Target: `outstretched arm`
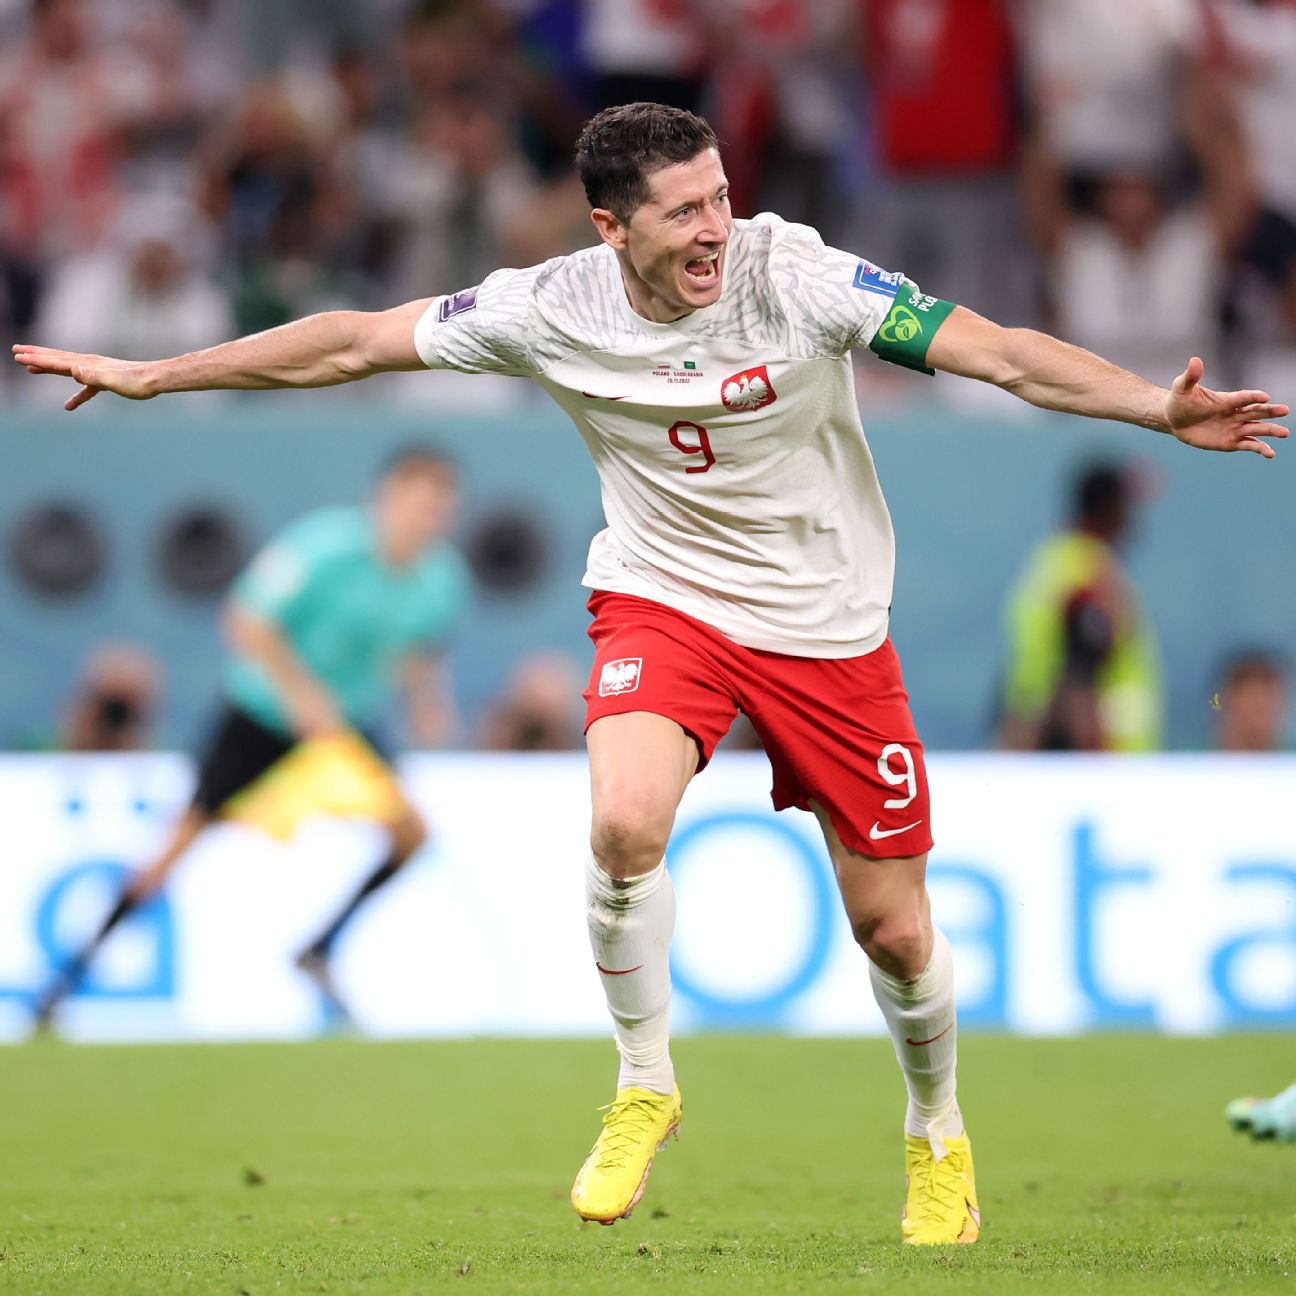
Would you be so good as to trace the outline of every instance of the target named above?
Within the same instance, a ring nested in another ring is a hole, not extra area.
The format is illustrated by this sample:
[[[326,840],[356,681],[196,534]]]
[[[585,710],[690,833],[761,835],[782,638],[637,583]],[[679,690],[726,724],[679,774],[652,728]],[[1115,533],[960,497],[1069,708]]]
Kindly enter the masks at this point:
[[[380,372],[424,368],[414,345],[415,326],[431,300],[425,298],[382,312],[335,311],[313,315],[273,329],[193,353],[163,360],[135,362],[15,343],[12,358],[33,373],[70,377],[83,385],[63,406],[72,411],[103,390],[136,400],[146,400],[163,393],[217,389],[257,389],[330,386],[361,379]]]
[[[1205,365],[1194,356],[1170,388],[1162,388],[1087,351],[1033,330],[1003,328],[965,308],[956,307],[936,331],[927,350],[927,363],[942,371],[990,382],[1041,408],[1135,424],[1171,434],[1188,445],[1216,451],[1247,450],[1271,459],[1276,452],[1263,438],[1285,439],[1290,431],[1272,420],[1288,415],[1288,405],[1272,403],[1267,393],[1254,390],[1220,393],[1200,385]]]

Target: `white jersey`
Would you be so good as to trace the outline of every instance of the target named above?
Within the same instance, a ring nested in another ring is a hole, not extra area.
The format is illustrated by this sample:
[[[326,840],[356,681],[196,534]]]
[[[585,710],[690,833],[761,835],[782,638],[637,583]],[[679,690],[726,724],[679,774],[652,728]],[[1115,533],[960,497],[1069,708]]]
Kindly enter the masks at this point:
[[[591,542],[585,585],[653,600],[697,618],[743,646],[806,657],[837,658],[867,654],[887,635],[894,566],[894,533],[859,417],[848,351],[871,341],[906,283],[851,254],[826,246],[815,231],[768,214],[734,222],[720,300],[671,323],[653,323],[632,311],[614,252],[604,244],[524,270],[499,270],[474,289],[434,300],[415,328],[416,349],[428,367],[530,376],[546,389],[577,425],[597,468],[607,525]]]

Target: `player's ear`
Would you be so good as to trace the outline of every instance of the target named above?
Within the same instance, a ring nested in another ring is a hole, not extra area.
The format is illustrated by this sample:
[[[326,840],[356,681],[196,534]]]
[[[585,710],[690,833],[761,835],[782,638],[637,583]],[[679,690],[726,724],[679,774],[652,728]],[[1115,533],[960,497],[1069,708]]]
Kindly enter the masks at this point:
[[[596,208],[591,211],[591,219],[602,241],[618,251],[624,249],[628,240],[628,227],[609,209]]]

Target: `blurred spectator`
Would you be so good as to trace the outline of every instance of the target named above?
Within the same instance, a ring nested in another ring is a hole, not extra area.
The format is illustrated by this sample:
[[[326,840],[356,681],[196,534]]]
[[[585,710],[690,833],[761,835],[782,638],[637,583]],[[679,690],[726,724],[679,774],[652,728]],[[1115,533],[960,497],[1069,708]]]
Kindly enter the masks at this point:
[[[297,83],[297,99],[314,99],[314,111],[323,146],[331,158],[336,178],[346,198],[350,218],[335,250],[339,263],[355,278],[356,306],[375,307],[389,300],[395,216],[391,196],[391,179],[400,162],[402,143],[393,121],[389,120],[390,96],[379,61],[350,46],[334,53],[325,82]]]
[[[1027,216],[1046,269],[1043,281],[1051,325],[1060,335],[1164,383],[1174,378],[1191,354],[1202,354],[1219,379],[1224,266],[1244,214],[1236,135],[1231,129],[1205,20],[1205,0],[1059,0],[1026,8],[1022,26],[1030,128],[1023,169]]]
[[[33,0],[29,31],[0,54],[0,253],[9,328],[26,331],[35,315],[45,266],[93,246],[107,229],[115,210],[123,132],[149,112],[151,87],[138,68],[107,49],[92,34],[84,0]]]
[[[1223,234],[1203,205],[1174,204],[1166,183],[1143,171],[1108,172],[1094,183],[1090,213],[1067,221],[1057,236],[1049,277],[1057,333],[1062,337],[1160,383],[1169,384],[1193,354],[1201,355],[1219,383],[1221,306],[1224,283]]]
[[[350,0],[243,0],[215,0],[214,7],[226,11],[226,20],[235,22],[249,73],[258,78],[280,75],[286,69],[299,70],[322,68],[338,49],[364,49],[373,44],[398,42],[401,17],[412,7],[411,0],[366,0],[362,5]]]
[[[1047,540],[1031,555],[1007,605],[1007,651],[1000,744],[1013,749],[1067,751],[1147,751],[1161,747],[1163,702],[1159,656],[1153,636],[1119,560],[1118,548],[1130,531],[1137,496],[1129,470],[1101,463],[1085,471],[1076,484],[1071,525]]]
[[[857,0],[823,0],[812,6],[788,0],[714,0],[692,19],[695,44],[704,45],[704,21],[709,19],[711,117],[726,145],[726,170],[735,214],[743,216],[766,210],[779,211],[785,218],[815,226],[830,243],[851,240],[843,175],[856,136]]]
[[[196,146],[237,90],[242,71],[229,48],[221,43],[211,29],[218,5],[204,9],[172,0],[115,0],[121,29],[117,37],[134,76],[148,93],[124,132],[122,182],[130,190],[190,188],[197,178],[193,171]],[[105,16],[102,4],[95,9],[97,37],[101,38]]]
[[[56,745],[62,751],[98,752],[143,750],[150,746],[152,731],[162,689],[162,672],[156,660],[142,648],[128,643],[105,643],[93,651],[84,664],[73,693],[60,722]]]
[[[927,288],[1011,323],[1034,323],[1047,285],[1058,331],[1161,379],[1183,363],[1185,322],[1195,320],[1192,347],[1215,365],[1221,307],[1242,320],[1239,354],[1270,385],[1296,331],[1296,26],[1296,0],[707,0],[382,0],[360,7],[334,0],[15,0],[0,16],[0,330],[27,334],[37,318],[62,321],[133,290],[139,274],[108,266],[121,244],[123,194],[198,190],[220,238],[218,263],[168,271],[171,317],[184,290],[225,288],[235,333],[260,329],[309,312],[465,287],[499,264],[527,265],[590,242],[589,222],[569,165],[574,135],[589,109],[640,97],[711,109],[722,133],[737,214],[773,208],[914,277]],[[868,137],[881,182],[858,222],[859,138]],[[1023,254],[1017,228],[1029,223],[1048,266]],[[1249,265],[1222,305],[1221,265]],[[501,385],[487,384],[473,400],[499,401]]]
[[[128,359],[146,359],[167,350],[186,352],[213,345],[234,335],[235,325],[225,292],[206,269],[211,256],[211,237],[194,205],[176,194],[139,195],[123,207],[111,238],[99,249],[68,259],[51,279],[36,328],[53,346],[78,351],[118,355]]]
[[[1215,12],[1222,30],[1241,131],[1251,208],[1240,250],[1243,262],[1254,269],[1273,295],[1276,320],[1271,324],[1261,318],[1250,320],[1247,354],[1254,355],[1257,371],[1273,369],[1274,347],[1265,345],[1274,336],[1290,357],[1296,334],[1296,128],[1296,4],[1291,0],[1218,0]]]
[[[394,281],[406,292],[429,295],[475,284],[500,265],[530,264],[539,259],[533,238],[544,235],[528,228],[529,218],[539,197],[540,186],[508,136],[507,124],[487,99],[466,93],[419,109],[388,176],[388,202],[395,229]]]
[[[1024,6],[1022,30],[1028,100],[1039,152],[1064,179],[1121,169],[1167,173],[1179,158],[1187,132],[1186,97],[1194,92],[1192,73],[1201,51],[1202,0],[1050,0]]]
[[[1020,321],[1026,307],[1028,277],[1021,274],[1014,169],[1019,135],[1014,101],[1015,53],[1006,0],[873,0],[865,6],[866,59],[877,137],[877,161],[885,187],[870,218],[868,254],[913,278],[927,291],[1013,324]]]
[[[1285,750],[1284,738],[1288,704],[1288,665],[1278,654],[1263,650],[1251,649],[1238,652],[1228,658],[1219,672],[1218,689],[1214,697],[1214,745],[1219,751],[1240,752],[1271,752]]]
[[[583,745],[581,689],[585,673],[571,657],[558,651],[532,653],[515,664],[499,696],[487,706],[480,729],[479,746],[484,750],[507,751],[556,751],[580,749]]]
[[[511,41],[514,49],[518,100],[518,130],[520,147],[541,176],[549,178],[570,173],[576,140],[586,115],[586,106],[592,99],[589,71],[580,52],[579,36],[582,17],[580,0],[499,0],[512,22]]]
[[[234,308],[238,333],[258,331],[339,303],[338,292],[330,271],[350,217],[323,145],[324,128],[306,122],[284,84],[260,81],[247,90],[230,127],[213,139],[207,167],[207,208],[220,225],[235,278]]]
[[[399,40],[399,55],[405,83],[404,91],[411,101],[406,112],[412,116],[420,106],[434,105],[456,95],[493,92],[500,102],[510,101],[512,72],[507,24],[490,0],[417,0],[410,7]]]
[[[710,52],[707,16],[685,0],[583,0],[583,21],[580,40],[582,57],[592,74],[593,111],[621,103],[648,101],[665,103],[693,111],[699,110],[706,83],[705,78]]]

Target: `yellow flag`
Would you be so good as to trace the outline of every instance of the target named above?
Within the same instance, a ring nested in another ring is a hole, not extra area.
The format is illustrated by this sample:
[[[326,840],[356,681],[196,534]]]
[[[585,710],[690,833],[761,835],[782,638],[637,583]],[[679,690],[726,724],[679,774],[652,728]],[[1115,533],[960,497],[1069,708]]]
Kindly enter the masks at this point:
[[[369,819],[384,824],[395,823],[405,804],[389,768],[357,733],[348,732],[305,741],[296,746],[222,807],[222,817],[257,826],[279,840],[289,841],[305,818],[312,814]]]

